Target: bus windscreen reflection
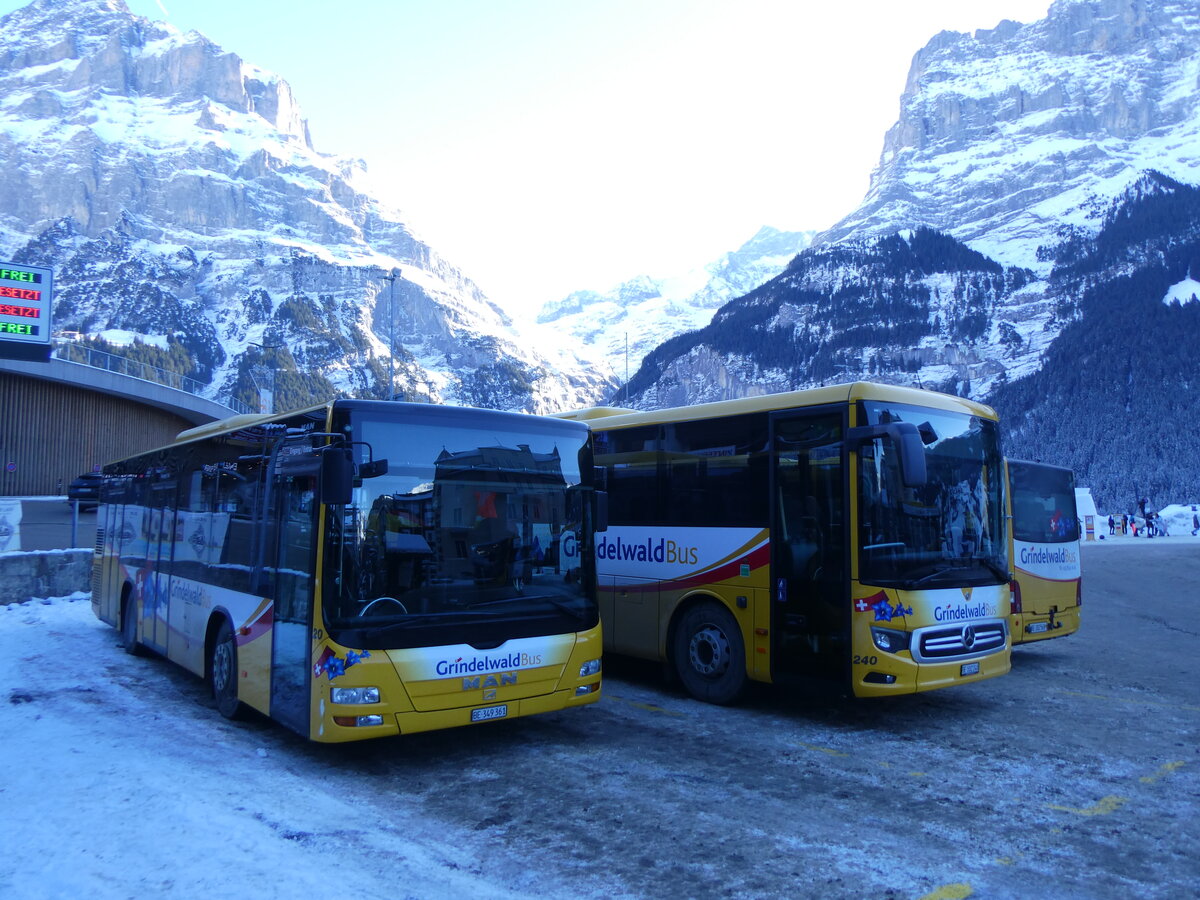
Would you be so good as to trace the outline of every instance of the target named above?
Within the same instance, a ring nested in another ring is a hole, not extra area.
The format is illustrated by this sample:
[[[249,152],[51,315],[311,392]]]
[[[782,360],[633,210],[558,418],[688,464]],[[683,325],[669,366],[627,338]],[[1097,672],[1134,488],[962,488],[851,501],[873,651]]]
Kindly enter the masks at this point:
[[[524,443],[516,447],[482,446],[456,451],[442,449],[431,462],[389,459],[388,475],[364,481],[355,506],[346,507],[330,545],[341,549],[331,561],[337,570],[327,616],[331,628],[353,628],[361,645],[366,632],[388,633],[393,644],[395,631],[448,623],[510,621],[525,616],[543,621],[548,616],[583,621],[594,609],[581,581],[579,536],[583,521],[583,501],[579,487],[566,480],[558,447],[540,453]]]

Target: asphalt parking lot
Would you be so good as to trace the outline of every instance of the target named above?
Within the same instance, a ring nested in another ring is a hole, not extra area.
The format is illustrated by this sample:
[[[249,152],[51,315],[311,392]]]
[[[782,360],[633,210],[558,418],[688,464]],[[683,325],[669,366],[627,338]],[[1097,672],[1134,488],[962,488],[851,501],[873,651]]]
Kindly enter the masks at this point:
[[[1194,896],[1200,881],[1200,665],[1189,641],[1197,636],[1194,586],[1200,582],[1200,543],[1165,539],[1155,543],[1111,542],[1084,549],[1084,622],[1078,634],[1016,649],[1010,675],[973,685],[886,701],[813,700],[765,688],[737,709],[703,705],[662,684],[657,668],[609,660],[603,701],[579,713],[502,723],[464,735],[449,732],[354,748],[343,771],[349,791],[367,775],[421,803],[427,815],[477,833],[491,872],[518,884],[529,853],[562,874],[567,895],[606,891],[636,897],[1033,897],[1106,898]]]
[[[216,807],[229,823],[261,835],[262,816],[279,825],[274,845],[256,848],[266,858],[303,844],[316,872],[337,868],[381,889],[394,882],[394,863],[436,858],[495,897],[1018,898],[1179,898],[1196,896],[1200,872],[1200,660],[1194,651],[1196,583],[1200,583],[1200,538],[1105,541],[1084,547],[1084,621],[1078,634],[1016,649],[1010,675],[957,688],[875,702],[809,697],[763,687],[736,708],[702,705],[662,682],[658,667],[608,657],[601,702],[578,710],[353,745],[311,745],[269,720],[228,723],[213,710],[202,681],[159,658],[124,655],[115,632],[87,614],[63,619],[68,608],[31,602],[11,612],[28,692],[7,709],[28,764],[36,766],[46,752],[30,744],[38,721],[62,723],[58,745],[111,748],[114,759],[137,758],[164,778],[138,788],[139,807],[113,806],[110,792],[81,792],[41,811],[70,835],[75,821],[105,820],[137,859],[91,862],[115,884],[147,887],[139,810],[173,808],[175,778],[255,787],[235,804]],[[348,810],[338,821],[311,821],[298,811],[310,806]],[[396,896],[440,897],[409,880]],[[232,867],[239,842],[233,840],[213,868]]]

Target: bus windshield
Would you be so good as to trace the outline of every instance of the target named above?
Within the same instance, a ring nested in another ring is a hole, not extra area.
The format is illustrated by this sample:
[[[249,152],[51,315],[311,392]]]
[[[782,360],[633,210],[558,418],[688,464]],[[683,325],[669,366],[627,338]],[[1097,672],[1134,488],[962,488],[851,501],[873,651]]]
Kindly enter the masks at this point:
[[[598,613],[581,539],[589,509],[580,474],[591,469],[591,457],[586,434],[555,421],[516,416],[508,433],[503,415],[489,420],[486,427],[473,427],[461,410],[431,407],[427,414],[406,415],[403,421],[386,418],[376,410],[350,408],[339,430],[351,433],[359,462],[387,459],[387,473],[361,480],[351,505],[329,507],[324,518],[327,537],[323,586],[325,622],[333,639],[346,646],[393,649],[465,643],[484,648],[515,638],[585,630],[597,624]]]
[[[891,440],[877,439],[860,447],[859,550],[860,580],[865,583],[909,589],[962,585],[998,584],[1008,580],[1006,546],[1002,500],[1003,465],[995,422],[980,417],[926,408],[866,401],[861,405],[869,425],[904,421],[918,426],[925,444],[927,483],[909,488],[902,483],[899,449]]]
[[[1013,535],[1016,540],[1033,543],[1071,543],[1079,540],[1079,525],[1076,510],[1073,473],[1069,470],[1048,466],[1024,464],[1016,461],[1009,461],[1009,473],[1013,511]]]

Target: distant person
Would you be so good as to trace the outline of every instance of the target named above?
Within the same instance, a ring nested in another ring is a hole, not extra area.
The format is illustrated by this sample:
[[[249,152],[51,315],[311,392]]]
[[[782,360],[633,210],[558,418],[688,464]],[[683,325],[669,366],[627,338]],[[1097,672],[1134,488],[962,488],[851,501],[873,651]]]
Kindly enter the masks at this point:
[[[1135,539],[1138,535],[1138,526],[1136,518],[1131,518],[1131,525],[1132,535]]]
[[[1111,514],[1108,517],[1109,535],[1115,535],[1116,523],[1115,517]]]
[[[1196,536],[1199,531],[1200,533],[1200,515],[1194,512],[1193,517],[1193,525],[1192,536]]]

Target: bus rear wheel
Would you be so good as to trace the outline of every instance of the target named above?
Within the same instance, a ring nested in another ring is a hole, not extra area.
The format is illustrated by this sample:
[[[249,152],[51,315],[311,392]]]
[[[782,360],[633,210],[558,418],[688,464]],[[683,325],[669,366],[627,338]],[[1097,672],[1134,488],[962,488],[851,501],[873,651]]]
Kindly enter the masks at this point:
[[[128,590],[122,600],[121,609],[121,640],[123,648],[127,653],[136,656],[144,655],[145,651],[137,636],[136,602]]]
[[[241,718],[244,708],[238,697],[238,687],[237,649],[232,628],[228,620],[223,620],[219,628],[210,654],[209,667],[210,685],[218,712],[227,719]]]
[[[724,607],[714,602],[706,602],[688,609],[675,632],[673,651],[673,660],[676,671],[686,690],[696,699],[719,705],[732,704],[742,695],[747,685],[744,643],[735,619]]]

